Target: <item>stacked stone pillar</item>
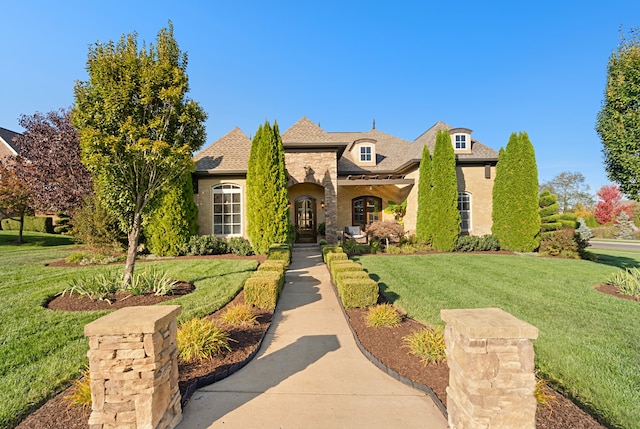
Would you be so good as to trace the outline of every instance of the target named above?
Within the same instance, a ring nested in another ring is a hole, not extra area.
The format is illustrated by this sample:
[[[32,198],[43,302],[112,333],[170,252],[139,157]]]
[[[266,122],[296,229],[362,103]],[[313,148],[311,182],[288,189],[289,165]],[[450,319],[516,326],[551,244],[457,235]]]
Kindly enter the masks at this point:
[[[89,429],[135,428],[156,429],[174,428],[181,421],[182,415],[178,385],[177,342],[177,317],[181,311],[181,306],[159,306],[131,307],[121,309],[86,325],[84,331],[89,340],[89,364],[92,400],[92,411],[89,421]]]
[[[451,429],[535,429],[536,400],[534,395],[536,382],[534,370],[534,351],[531,339],[537,338],[538,332],[537,328],[497,308],[483,309],[441,310],[441,317],[446,323],[445,340],[450,371],[447,393],[447,405],[449,425]]]

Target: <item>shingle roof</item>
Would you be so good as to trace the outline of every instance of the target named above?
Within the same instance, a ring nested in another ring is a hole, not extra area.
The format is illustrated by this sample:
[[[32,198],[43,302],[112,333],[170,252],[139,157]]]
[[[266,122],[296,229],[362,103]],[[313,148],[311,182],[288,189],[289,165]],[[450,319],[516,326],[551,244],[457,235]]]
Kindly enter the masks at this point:
[[[355,174],[400,172],[406,166],[418,162],[421,158],[424,145],[428,146],[433,155],[437,131],[441,129],[448,130],[453,128],[440,120],[412,142],[391,135],[375,129],[364,132],[327,132],[304,116],[281,135],[285,147],[319,147],[351,145],[361,139],[368,139],[374,142],[376,150],[376,165],[364,167],[356,165],[348,150],[343,153],[338,162],[338,174]],[[195,156],[197,171],[215,170],[217,172],[246,172],[252,142],[238,127],[210,145]],[[459,160],[497,160],[499,154],[494,150],[477,141],[472,139],[471,144],[472,154],[456,154]]]
[[[214,170],[222,172],[246,172],[251,148],[251,140],[237,126],[227,134],[198,153],[194,157],[196,164],[196,171],[203,171]]]
[[[21,135],[16,132],[0,127],[0,140],[10,148],[14,152],[19,152],[19,148],[13,140],[16,137]]]

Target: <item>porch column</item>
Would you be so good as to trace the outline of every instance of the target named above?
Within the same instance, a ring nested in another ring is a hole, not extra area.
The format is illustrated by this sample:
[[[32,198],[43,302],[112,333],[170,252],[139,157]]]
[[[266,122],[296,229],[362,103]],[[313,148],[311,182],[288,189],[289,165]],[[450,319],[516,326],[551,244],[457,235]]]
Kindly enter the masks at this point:
[[[324,200],[325,202],[325,237],[328,243],[333,244],[337,243],[338,234],[337,229],[337,198],[336,187],[331,185],[327,186],[326,183],[324,188],[325,194]]]

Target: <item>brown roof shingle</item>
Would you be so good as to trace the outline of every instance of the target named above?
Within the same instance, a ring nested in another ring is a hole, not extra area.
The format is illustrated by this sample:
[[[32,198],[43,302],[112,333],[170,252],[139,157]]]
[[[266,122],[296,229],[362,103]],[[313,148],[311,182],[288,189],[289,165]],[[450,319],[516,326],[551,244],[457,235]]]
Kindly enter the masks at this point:
[[[205,171],[214,170],[217,172],[246,172],[252,143],[250,139],[237,126],[227,134],[198,153],[194,157],[196,164],[196,171]]]

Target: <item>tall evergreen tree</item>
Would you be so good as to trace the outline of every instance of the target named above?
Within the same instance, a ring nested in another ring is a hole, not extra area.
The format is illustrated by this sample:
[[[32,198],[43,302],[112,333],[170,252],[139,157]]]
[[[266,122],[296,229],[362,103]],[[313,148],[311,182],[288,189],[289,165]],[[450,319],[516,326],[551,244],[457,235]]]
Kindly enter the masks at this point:
[[[249,161],[247,175],[247,210],[248,232],[254,251],[258,254],[265,254],[272,243],[283,243],[288,240],[289,222],[289,215],[287,185],[287,176],[284,161],[284,149],[277,122],[272,127],[267,120],[264,125],[260,126],[253,140]]]
[[[534,149],[525,131],[518,134],[514,133],[511,135],[505,151],[499,159],[496,180],[498,187],[494,187],[494,227],[493,231],[499,240],[502,249],[514,251],[533,251],[537,249],[540,241],[540,223],[538,191],[538,175]]]
[[[431,206],[430,196],[432,181],[432,162],[429,148],[425,145],[423,149],[419,172],[418,203],[418,208],[416,226],[416,235],[419,240],[429,243],[431,242],[432,232],[430,221],[432,211]]]
[[[453,251],[455,243],[460,233],[460,227],[461,221],[457,203],[458,197],[455,154],[453,148],[450,135],[447,131],[441,130],[437,133],[432,164],[432,188],[430,198],[432,205],[430,225],[432,230],[432,245],[434,249],[441,251]]]
[[[194,200],[194,196],[191,173],[187,173],[175,186],[164,195],[159,206],[153,212],[147,221],[144,229],[149,250],[154,254],[160,256],[177,256],[192,235],[197,235],[198,231],[197,216],[198,210]]]

